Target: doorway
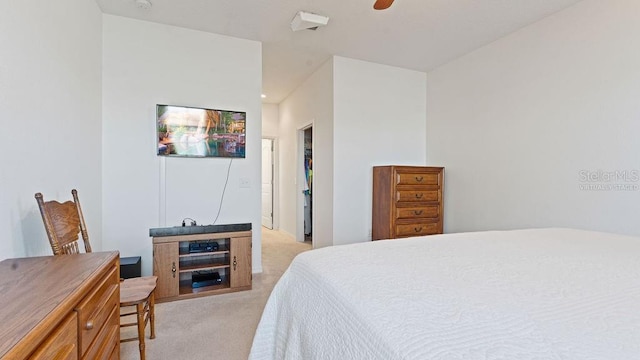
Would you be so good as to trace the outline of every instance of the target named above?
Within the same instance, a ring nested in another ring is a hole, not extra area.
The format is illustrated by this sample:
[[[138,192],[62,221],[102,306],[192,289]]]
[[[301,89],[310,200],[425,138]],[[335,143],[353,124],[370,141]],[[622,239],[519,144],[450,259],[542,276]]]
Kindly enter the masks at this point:
[[[312,194],[313,178],[313,162],[312,164],[313,156],[312,148],[313,142],[313,136],[312,126],[304,130],[304,160],[305,178],[306,182],[305,187],[305,197],[304,220],[304,242],[312,242],[312,230],[313,226],[312,221],[313,198]]]
[[[274,201],[274,139],[264,138],[262,140],[262,167],[261,194],[262,202],[261,221],[263,226],[269,229],[274,229],[274,223],[273,215]]]
[[[297,241],[302,242],[307,242],[312,243],[313,237],[313,128],[311,124],[298,130],[298,161],[297,166],[300,170],[298,192],[299,196],[298,209],[298,222]]]

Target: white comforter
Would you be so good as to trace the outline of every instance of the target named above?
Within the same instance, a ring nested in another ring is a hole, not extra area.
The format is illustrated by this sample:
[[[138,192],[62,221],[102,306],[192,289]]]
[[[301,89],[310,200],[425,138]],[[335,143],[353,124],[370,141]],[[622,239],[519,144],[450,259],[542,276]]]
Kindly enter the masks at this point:
[[[537,359],[640,359],[640,238],[567,229],[526,230],[453,234],[339,246],[311,251],[297,257],[275,287],[267,304],[254,339],[250,359],[445,359],[449,360],[494,359],[516,360]]]

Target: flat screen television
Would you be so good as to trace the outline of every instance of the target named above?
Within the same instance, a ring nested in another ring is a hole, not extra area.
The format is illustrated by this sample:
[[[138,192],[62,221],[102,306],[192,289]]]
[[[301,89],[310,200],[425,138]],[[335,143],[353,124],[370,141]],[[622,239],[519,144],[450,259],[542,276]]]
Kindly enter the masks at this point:
[[[212,157],[245,158],[246,132],[246,113],[244,112],[157,104],[156,108],[158,149],[157,154],[161,156],[178,157]]]

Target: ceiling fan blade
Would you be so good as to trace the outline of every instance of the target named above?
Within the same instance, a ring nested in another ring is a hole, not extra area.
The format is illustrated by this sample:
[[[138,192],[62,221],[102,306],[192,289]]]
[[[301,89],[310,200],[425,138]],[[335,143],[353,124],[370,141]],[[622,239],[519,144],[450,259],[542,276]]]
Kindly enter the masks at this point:
[[[392,4],[394,0],[376,0],[375,4],[374,5],[374,9],[379,10],[383,10],[389,8]]]

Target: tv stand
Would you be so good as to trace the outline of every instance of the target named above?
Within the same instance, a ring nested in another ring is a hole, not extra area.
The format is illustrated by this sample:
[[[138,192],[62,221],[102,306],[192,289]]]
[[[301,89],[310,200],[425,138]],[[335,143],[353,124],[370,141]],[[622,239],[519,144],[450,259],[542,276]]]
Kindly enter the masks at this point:
[[[153,274],[158,277],[158,281],[155,295],[157,302],[168,301],[247,290],[251,290],[252,282],[251,253],[252,243],[251,223],[244,224],[183,226],[150,229],[149,233],[153,241]],[[216,281],[200,281],[196,279],[216,279]]]

